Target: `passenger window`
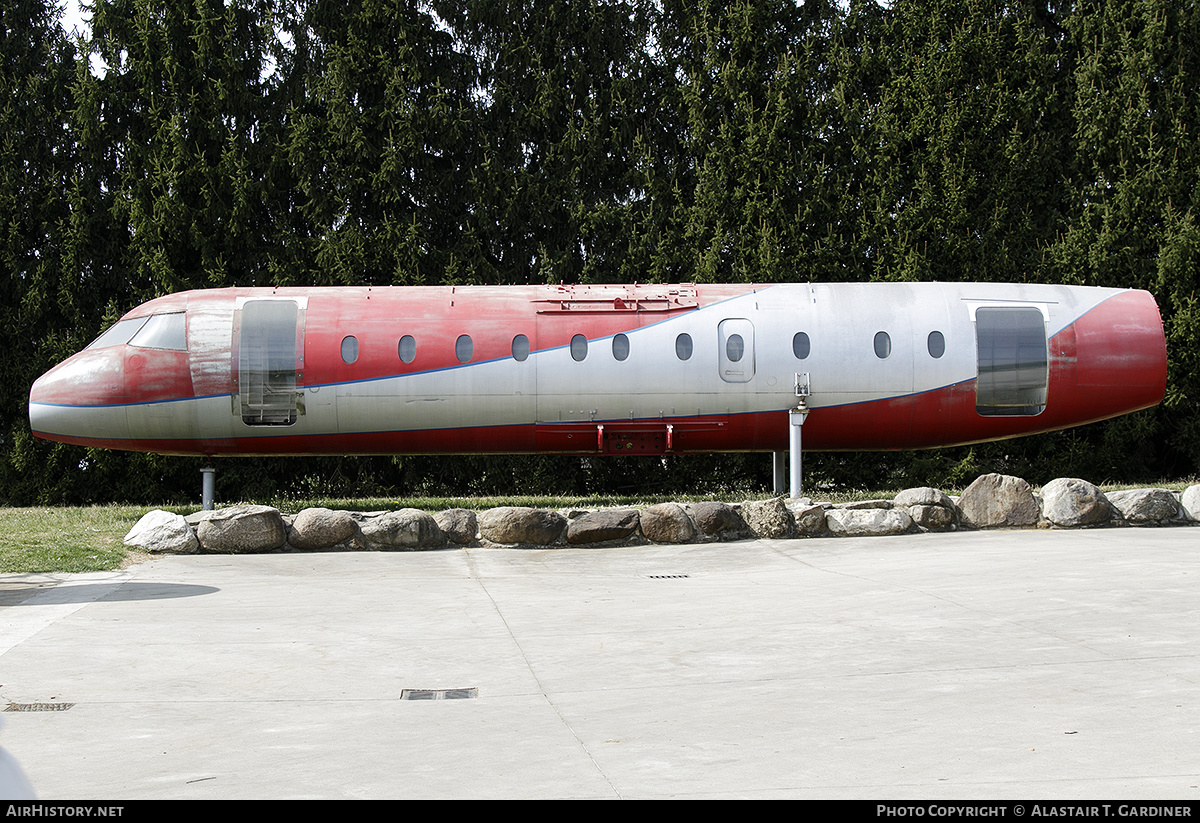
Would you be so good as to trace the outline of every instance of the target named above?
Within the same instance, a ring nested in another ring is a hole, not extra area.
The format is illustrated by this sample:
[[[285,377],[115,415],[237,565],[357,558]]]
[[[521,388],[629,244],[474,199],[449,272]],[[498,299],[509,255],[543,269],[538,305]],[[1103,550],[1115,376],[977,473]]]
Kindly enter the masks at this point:
[[[455,346],[455,353],[457,360],[461,363],[467,363],[472,359],[473,353],[473,343],[472,338],[468,335],[462,335],[457,338]]]
[[[891,345],[890,336],[885,331],[880,331],[875,335],[874,342],[874,350],[877,357],[881,359],[885,359],[889,357],[891,352]]]
[[[680,333],[676,339],[675,348],[678,359],[685,361],[689,360],[693,352],[693,344],[692,339],[688,333]]]
[[[516,361],[523,362],[528,358],[530,351],[530,345],[527,335],[520,334],[513,338],[511,349],[512,356]]]
[[[928,335],[927,346],[930,356],[936,359],[941,358],[945,352],[945,340],[943,334],[938,331],[933,331]]]
[[[792,345],[794,356],[798,359],[802,360],[807,358],[810,354],[811,350],[810,339],[808,334],[804,332],[797,332],[793,338]]]
[[[353,336],[347,336],[342,340],[341,347],[341,357],[346,364],[353,364],[358,358],[359,348],[357,339]]]
[[[398,355],[400,360],[406,364],[412,363],[415,358],[416,348],[415,339],[410,335],[406,335],[400,338],[398,345]]]
[[[738,334],[731,334],[726,342],[726,354],[729,361],[735,363],[740,361],[744,355],[745,345],[742,337]]]
[[[570,350],[572,358],[577,362],[581,362],[587,357],[588,342],[585,336],[581,334],[577,334],[572,337],[570,344]]]
[[[612,343],[612,350],[614,358],[618,361],[624,361],[629,357],[630,347],[628,336],[622,333],[614,336]]]
[[[981,416],[1032,416],[1043,412],[1047,401],[1048,359],[1045,324],[1041,311],[1035,308],[1015,307],[977,308],[976,325],[978,367],[976,386],[976,409]]]

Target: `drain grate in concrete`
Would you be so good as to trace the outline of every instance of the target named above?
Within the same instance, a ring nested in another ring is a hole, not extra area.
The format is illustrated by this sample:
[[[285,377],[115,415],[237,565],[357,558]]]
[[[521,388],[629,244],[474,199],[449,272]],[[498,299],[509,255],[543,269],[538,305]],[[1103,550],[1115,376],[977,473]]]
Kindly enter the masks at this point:
[[[17,703],[9,702],[4,710],[10,712],[58,711],[65,711],[76,705],[73,703],[50,703],[46,702],[24,703]]]
[[[685,573],[683,574],[653,574],[649,575],[649,578],[654,579],[685,579],[690,577],[690,575]]]
[[[478,688],[470,688],[425,690],[421,689],[402,689],[401,700],[434,700],[467,699],[476,698],[478,694]]]

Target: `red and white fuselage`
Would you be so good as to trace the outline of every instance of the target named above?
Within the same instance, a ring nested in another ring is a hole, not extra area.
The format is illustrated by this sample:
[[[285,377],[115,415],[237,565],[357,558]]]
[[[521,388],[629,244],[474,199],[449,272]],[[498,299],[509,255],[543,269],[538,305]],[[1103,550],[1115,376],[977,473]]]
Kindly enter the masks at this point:
[[[194,455],[508,453],[645,454],[784,450],[788,443],[788,409],[795,406],[796,375],[804,375],[811,391],[803,446],[813,450],[913,449],[983,441],[1075,426],[1156,405],[1166,390],[1166,351],[1160,315],[1152,296],[1143,291],[1021,284],[868,283],[858,284],[252,288],[189,291],[139,305],[96,342],[39,378],[30,391],[30,427],[41,438],[95,447]]]

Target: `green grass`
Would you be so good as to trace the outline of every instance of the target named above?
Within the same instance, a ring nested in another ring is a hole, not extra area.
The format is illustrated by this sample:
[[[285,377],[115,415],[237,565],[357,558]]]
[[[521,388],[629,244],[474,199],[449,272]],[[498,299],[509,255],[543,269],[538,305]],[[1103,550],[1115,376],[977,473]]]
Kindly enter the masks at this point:
[[[127,559],[129,554],[122,542],[124,535],[149,508],[140,506],[96,506],[92,507],[48,507],[0,509],[0,573],[39,573],[104,571],[119,568]]]
[[[123,545],[123,537],[146,512],[158,508],[185,514],[200,508],[196,506],[109,505],[111,506],[0,508],[0,573],[75,573],[114,570],[137,559]],[[762,492],[732,493],[718,495],[660,497],[651,495],[574,497],[517,496],[468,498],[433,498],[293,499],[265,501],[291,515],[311,506],[358,511],[378,511],[411,508],[434,511],[458,507],[480,510],[501,506],[523,506],[552,509],[619,507],[644,507],[666,501],[695,502],[714,499],[734,503],[749,499],[763,499],[773,496]],[[894,497],[898,490],[864,490],[833,495],[814,495],[814,499],[843,502]],[[1182,491],[1196,479],[1158,483],[1153,486]],[[1103,487],[1107,491],[1123,488],[1145,488],[1153,484],[1122,484]],[[945,489],[949,493],[958,493],[962,490]]]

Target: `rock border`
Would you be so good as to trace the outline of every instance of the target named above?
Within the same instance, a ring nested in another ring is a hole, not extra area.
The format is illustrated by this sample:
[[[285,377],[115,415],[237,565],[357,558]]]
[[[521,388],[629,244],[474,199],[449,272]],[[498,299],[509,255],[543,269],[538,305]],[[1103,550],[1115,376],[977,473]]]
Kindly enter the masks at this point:
[[[978,478],[956,499],[935,488],[921,487],[903,490],[894,499],[833,503],[783,497],[732,504],[714,502],[657,504],[645,508],[571,509],[555,510],[505,506],[478,512],[458,507],[433,514],[410,508],[395,511],[349,512],[310,507],[290,517],[271,507],[240,505],[182,516],[155,509],[142,518],[124,538],[125,546],[152,553],[249,553],[323,551],[423,551],[470,546],[512,548],[584,548],[655,544],[683,544],[766,538],[776,539],[869,536],[966,529],[1023,528],[1077,528],[1193,525],[1200,522],[1200,483],[1178,493],[1163,489],[1138,489],[1104,493],[1092,483],[1075,478],[1058,478],[1036,491],[1021,478],[989,473]]]

